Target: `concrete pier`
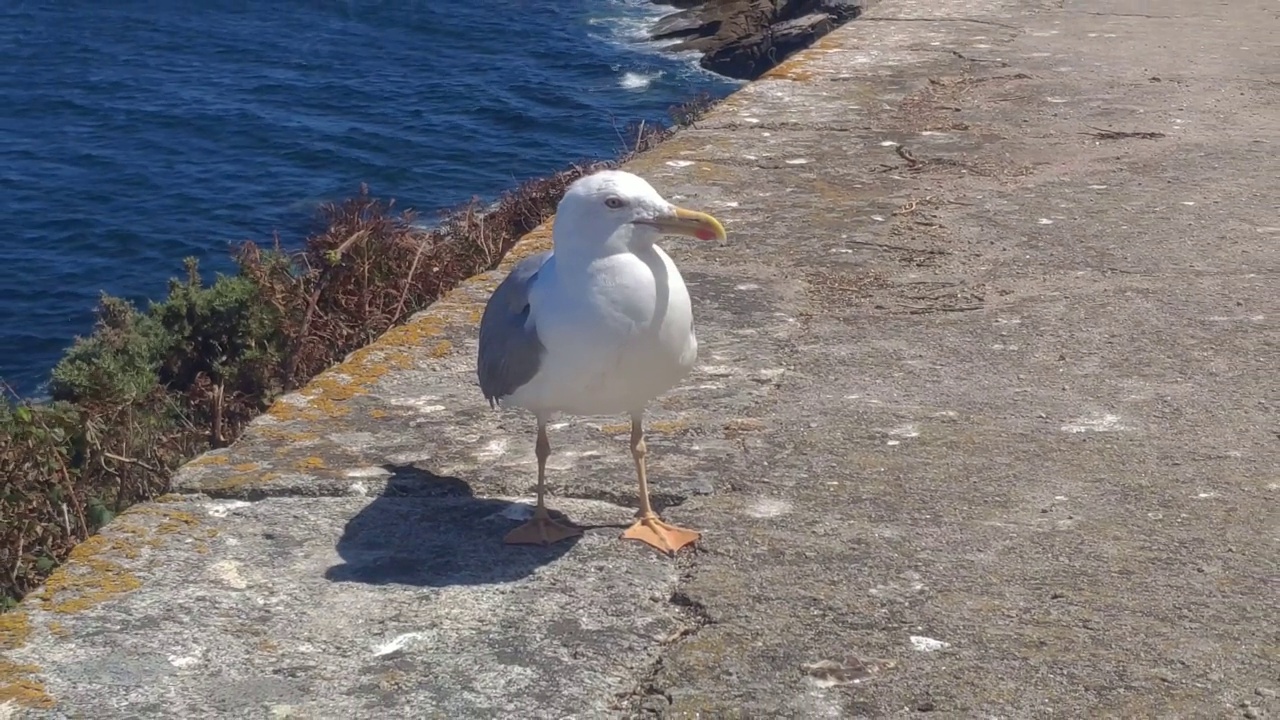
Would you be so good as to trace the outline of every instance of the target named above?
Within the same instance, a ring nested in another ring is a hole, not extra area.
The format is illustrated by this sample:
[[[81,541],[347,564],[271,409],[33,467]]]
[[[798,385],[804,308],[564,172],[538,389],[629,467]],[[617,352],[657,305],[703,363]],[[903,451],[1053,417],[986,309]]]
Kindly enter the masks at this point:
[[[670,198],[720,217],[728,242],[667,241],[693,292],[701,347],[697,372],[652,407],[649,441],[653,494],[667,519],[705,531],[699,550],[671,560],[619,537],[637,502],[624,418],[569,418],[552,430],[551,507],[595,527],[578,540],[544,549],[503,547],[501,537],[527,513],[535,478],[532,419],[489,409],[475,384],[476,327],[484,300],[514,259],[548,245],[546,227],[524,240],[499,271],[479,277],[275,406],[232,447],[197,458],[179,473],[174,496],[126,511],[0,623],[0,698],[18,718],[882,718],[928,713],[947,718],[1254,718],[1280,714],[1280,97],[1280,10],[1272,1],[886,0],[730,98],[701,122],[628,165]]]

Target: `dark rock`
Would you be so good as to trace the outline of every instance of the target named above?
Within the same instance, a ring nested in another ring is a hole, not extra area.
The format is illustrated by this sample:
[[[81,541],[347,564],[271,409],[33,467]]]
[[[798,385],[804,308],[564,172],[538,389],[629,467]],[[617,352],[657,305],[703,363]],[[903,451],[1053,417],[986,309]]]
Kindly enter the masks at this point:
[[[654,0],[655,3],[684,9],[660,19],[650,31],[651,38],[662,40],[685,38],[667,49],[672,52],[696,51],[703,54],[700,64],[708,70],[737,79],[755,79],[795,52],[808,46],[835,28],[860,14],[867,0],[703,0],[697,3],[686,0]]]
[[[684,9],[697,7],[705,3],[707,0],[652,0],[652,4],[666,6]]]
[[[707,0],[652,0],[652,4],[673,7],[683,9],[694,8],[704,4]]]
[[[708,52],[701,63],[706,69],[722,74],[747,79],[758,77],[798,50],[804,49],[836,27],[827,15],[815,14],[771,26],[769,32],[749,35]]]
[[[661,40],[692,35],[703,36],[713,35],[719,30],[719,22],[706,22],[696,10],[686,10],[665,16],[657,22],[650,31],[650,36],[654,39]]]
[[[710,480],[704,477],[698,477],[687,482],[684,486],[684,491],[689,495],[709,495],[714,494],[715,490],[714,486]]]

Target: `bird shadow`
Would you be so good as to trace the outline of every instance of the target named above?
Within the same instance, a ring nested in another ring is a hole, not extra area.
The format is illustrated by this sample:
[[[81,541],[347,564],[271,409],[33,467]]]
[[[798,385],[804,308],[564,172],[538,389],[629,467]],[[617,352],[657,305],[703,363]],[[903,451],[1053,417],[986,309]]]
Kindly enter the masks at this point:
[[[510,582],[524,578],[568,552],[580,538],[575,537],[547,546],[503,544],[505,534],[525,520],[520,507],[504,500],[475,497],[470,485],[458,477],[442,476],[412,465],[383,465],[391,474],[382,493],[348,521],[335,547],[343,562],[325,571],[326,580],[377,585],[397,584],[424,587],[462,586]],[[553,510],[551,515],[564,519]]]

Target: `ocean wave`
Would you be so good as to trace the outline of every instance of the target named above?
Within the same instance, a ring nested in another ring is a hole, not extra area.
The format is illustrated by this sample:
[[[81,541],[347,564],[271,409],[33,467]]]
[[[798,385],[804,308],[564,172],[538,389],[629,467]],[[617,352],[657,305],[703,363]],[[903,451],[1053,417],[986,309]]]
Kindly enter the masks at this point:
[[[402,4],[360,3],[359,13],[326,3],[315,13],[212,9],[199,16],[165,4],[80,4],[74,9],[28,2],[29,13],[0,22],[0,40],[14,46],[15,73],[0,73],[0,102],[14,109],[0,138],[8,194],[0,209],[0,223],[15,230],[0,239],[0,375],[26,393],[35,391],[75,335],[90,333],[99,289],[138,301],[163,296],[166,281],[189,255],[199,258],[207,275],[235,271],[226,246],[249,238],[270,243],[277,231],[285,246],[295,250],[315,227],[315,207],[327,200],[343,200],[365,181],[376,198],[397,198],[397,207],[419,209],[418,223],[429,228],[439,220],[436,211],[477,195],[490,199],[521,180],[551,173],[575,158],[610,158],[623,147],[623,130],[631,120],[661,120],[667,107],[705,89],[721,96],[734,86],[648,41],[651,24],[671,10],[644,0],[534,1],[531,14],[514,19],[462,0],[414,1],[410,12]],[[517,27],[531,42],[509,42]],[[377,44],[379,54],[358,51]]]
[[[607,13],[588,19],[588,25],[604,28],[608,33],[604,35],[592,34],[593,38],[603,42],[608,42],[630,49],[646,53],[656,53],[676,41],[654,41],[649,34],[651,29],[658,20],[674,11],[669,7],[656,5],[645,0],[614,0],[604,4]]]
[[[672,47],[684,41],[684,37],[656,40],[650,37],[650,32],[655,23],[666,16],[677,11],[671,7],[653,4],[647,0],[612,0],[604,4],[607,13],[588,19],[588,25],[604,29],[605,33],[589,33],[589,37],[596,41],[610,44],[641,56],[661,56],[682,66],[681,79],[698,78],[740,86],[744,81],[726,77],[705,69],[700,63],[703,54],[697,50],[671,51]],[[630,90],[641,90],[648,87],[648,83],[640,83],[640,78],[645,74],[632,71],[625,74],[618,86]]]
[[[653,81],[663,76],[665,72],[659,71],[652,73],[643,73],[631,71],[627,71],[619,78],[618,83],[619,87],[629,90],[640,91],[647,90]]]

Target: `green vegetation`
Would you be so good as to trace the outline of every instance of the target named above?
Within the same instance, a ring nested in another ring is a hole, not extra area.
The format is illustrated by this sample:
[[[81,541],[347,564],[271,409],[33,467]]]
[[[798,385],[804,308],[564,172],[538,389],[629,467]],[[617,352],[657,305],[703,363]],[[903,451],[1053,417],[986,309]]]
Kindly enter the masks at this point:
[[[467,277],[494,268],[518,239],[549,217],[569,183],[586,173],[622,162],[662,141],[679,126],[692,123],[713,104],[706,96],[671,110],[672,128],[639,124],[629,128],[629,150],[614,162],[577,164],[550,177],[530,181],[503,195],[495,206],[484,210],[478,199],[444,214],[436,229],[424,230],[414,225],[415,214],[373,197],[363,185],[358,196],[320,209],[321,228],[296,253],[247,242],[234,250],[238,273],[203,283],[195,260],[187,260],[185,279],[171,281],[167,298],[144,309],[108,295],[100,300],[94,333],[78,340],[53,370],[49,403],[0,399],[0,611],[39,585],[75,546],[130,505],[166,493],[172,471],[201,452],[230,443],[282,393],[290,391],[423,308]]]

